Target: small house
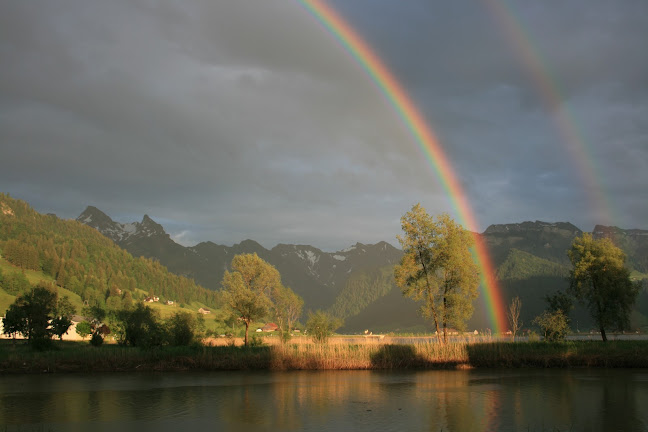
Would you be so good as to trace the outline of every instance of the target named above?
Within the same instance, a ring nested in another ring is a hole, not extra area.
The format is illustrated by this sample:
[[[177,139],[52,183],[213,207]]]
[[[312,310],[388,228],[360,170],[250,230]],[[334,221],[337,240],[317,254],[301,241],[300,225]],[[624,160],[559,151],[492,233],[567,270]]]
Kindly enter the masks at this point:
[[[270,332],[277,331],[279,328],[277,324],[273,323],[267,323],[262,327],[262,331],[265,332]]]
[[[205,308],[200,308],[198,311],[198,313],[203,314],[209,314],[212,312],[209,309]]]

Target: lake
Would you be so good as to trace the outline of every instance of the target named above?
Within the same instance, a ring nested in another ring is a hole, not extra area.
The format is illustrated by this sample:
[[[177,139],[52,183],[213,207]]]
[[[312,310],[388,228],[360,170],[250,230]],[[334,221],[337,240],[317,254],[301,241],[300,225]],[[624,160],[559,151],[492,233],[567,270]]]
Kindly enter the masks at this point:
[[[228,372],[199,373],[68,375],[32,375],[0,376],[0,431],[145,431],[211,430],[226,431],[484,431],[648,431],[648,369],[575,369],[567,370],[519,369],[514,370],[402,371]]]

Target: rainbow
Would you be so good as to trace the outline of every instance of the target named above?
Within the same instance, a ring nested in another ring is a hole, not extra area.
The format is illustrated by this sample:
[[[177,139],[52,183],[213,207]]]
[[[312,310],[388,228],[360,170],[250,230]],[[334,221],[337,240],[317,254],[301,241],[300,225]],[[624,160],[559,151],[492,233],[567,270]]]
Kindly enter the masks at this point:
[[[480,268],[482,277],[482,289],[491,324],[495,333],[499,333],[507,329],[506,306],[496,279],[493,265],[484,242],[477,233],[479,226],[463,190],[438,140],[426,123],[425,119],[402,87],[389,70],[367,44],[334,9],[330,7],[322,0],[297,0],[302,6],[333,36],[366,72],[390,104],[413,137],[444,188],[462,224],[473,233],[477,262]]]
[[[534,45],[522,26],[521,21],[514,13],[512,6],[507,6],[504,0],[482,0],[493,17],[497,26],[502,32],[506,40],[511,46],[537,90],[540,99],[546,110],[552,114],[558,132],[571,159],[579,174],[590,203],[601,212],[597,217],[603,224],[611,225],[616,218],[615,213],[599,180],[598,168],[595,161],[587,147],[585,140],[567,105],[562,102],[561,90],[557,80],[551,74],[539,51]]]

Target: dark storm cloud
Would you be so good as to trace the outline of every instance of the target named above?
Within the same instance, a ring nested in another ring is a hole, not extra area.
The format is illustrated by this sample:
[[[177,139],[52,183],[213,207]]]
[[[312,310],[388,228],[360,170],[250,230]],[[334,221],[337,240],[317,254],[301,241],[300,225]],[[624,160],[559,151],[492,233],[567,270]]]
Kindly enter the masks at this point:
[[[607,2],[601,1],[537,2],[408,2],[408,8],[387,1],[357,2],[335,2],[366,35],[403,80],[410,93],[427,114],[466,187],[480,219],[488,223],[528,218],[569,220],[589,230],[596,223],[604,223],[605,216],[600,207],[608,207],[613,222],[622,226],[645,225],[648,209],[636,203],[646,201],[646,192],[641,190],[648,180],[645,164],[648,153],[646,114],[648,107],[648,52],[644,49],[648,35],[648,3],[637,1]],[[520,48],[541,68],[531,72]],[[518,30],[514,35],[502,25],[502,16],[508,17],[508,24]],[[609,202],[594,202],[588,197],[597,194]],[[573,137],[566,140],[564,123]],[[600,188],[603,192],[587,193],[590,188]]]
[[[369,78],[307,12],[295,2],[244,0],[234,2],[56,1],[35,3],[13,0],[0,4],[0,182],[4,191],[30,202],[39,210],[73,218],[91,203],[124,222],[149,214],[186,245],[206,240],[231,244],[250,237],[270,247],[277,243],[309,243],[332,250],[357,242],[395,241],[400,215],[420,200],[430,212],[453,211],[438,181],[411,137]],[[548,106],[486,2],[371,1],[335,2],[339,10],[387,63],[421,109],[439,137],[483,225],[532,219],[568,220],[587,230],[599,221],[599,208],[587,199],[585,178],[568,155],[552,109],[565,110],[584,141],[583,150],[622,227],[646,227],[645,186],[648,182],[648,60],[643,41],[648,40],[648,6],[641,1],[516,3],[514,12],[559,91],[558,107]]]

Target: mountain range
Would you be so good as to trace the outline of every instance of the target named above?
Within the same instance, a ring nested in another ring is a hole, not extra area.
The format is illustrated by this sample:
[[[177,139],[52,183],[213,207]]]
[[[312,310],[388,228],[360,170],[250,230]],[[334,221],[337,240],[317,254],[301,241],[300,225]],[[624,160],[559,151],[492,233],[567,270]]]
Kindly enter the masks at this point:
[[[219,245],[209,241],[186,247],[175,243],[161,225],[145,215],[141,222],[123,224],[116,222],[96,207],[88,206],[76,220],[92,227],[135,256],[141,256],[157,260],[175,274],[191,278],[208,289],[218,290],[224,273],[234,255],[242,253],[256,253],[279,270],[284,284],[290,287],[304,299],[306,310],[324,309],[344,318],[344,331],[360,331],[367,328],[376,331],[424,329],[426,323],[416,314],[417,304],[403,296],[393,282],[393,266],[399,262],[403,252],[385,241],[370,245],[358,243],[338,252],[325,252],[313,246],[280,244],[269,250],[251,239],[232,246]],[[584,232],[569,222],[550,223],[537,221],[512,224],[491,225],[481,234],[489,250],[505,300],[517,294],[523,301],[523,320],[528,323],[545,308],[544,296],[566,287],[570,265],[566,252],[574,239]],[[628,264],[639,278],[648,272],[648,230],[628,230],[597,225],[592,232],[595,237],[609,237],[628,254]],[[644,290],[634,317],[636,325],[648,325],[648,296]],[[485,308],[475,304],[475,313],[469,324],[470,328],[485,328],[489,326]],[[580,307],[574,311],[576,323],[589,326],[588,314]]]

